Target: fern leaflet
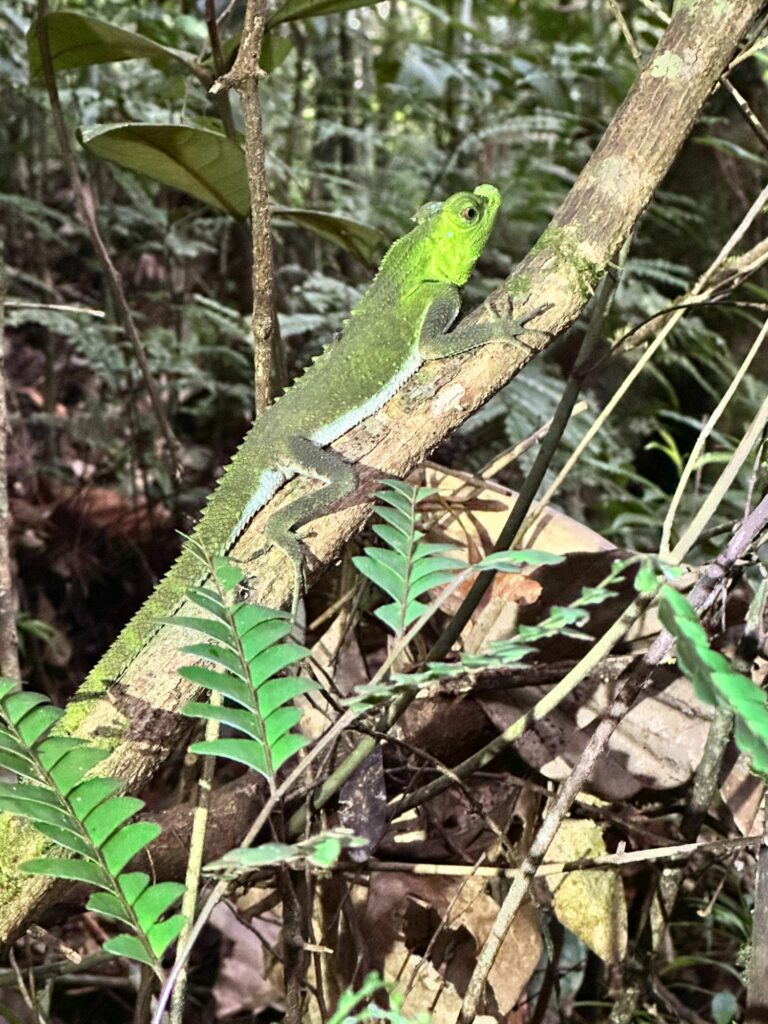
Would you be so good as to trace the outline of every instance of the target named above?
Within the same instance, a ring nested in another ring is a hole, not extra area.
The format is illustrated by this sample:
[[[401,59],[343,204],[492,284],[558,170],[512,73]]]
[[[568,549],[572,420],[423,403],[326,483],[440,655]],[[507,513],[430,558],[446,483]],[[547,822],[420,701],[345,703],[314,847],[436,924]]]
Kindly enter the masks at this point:
[[[36,858],[21,865],[25,872],[84,882],[100,890],[88,899],[87,909],[120,922],[131,931],[105,941],[105,951],[144,963],[160,974],[161,956],[178,935],[185,919],[179,914],[164,916],[185,888],[177,882],[152,883],[146,872],[124,870],[131,860],[161,833],[160,826],[151,822],[129,822],[145,805],[140,799],[117,794],[123,785],[118,779],[85,776],[109,753],[76,738],[50,735],[63,713],[40,694],[19,691],[15,680],[0,680],[0,765],[24,780],[14,783],[0,783],[0,808],[29,820],[38,831],[68,852],[70,856]]]

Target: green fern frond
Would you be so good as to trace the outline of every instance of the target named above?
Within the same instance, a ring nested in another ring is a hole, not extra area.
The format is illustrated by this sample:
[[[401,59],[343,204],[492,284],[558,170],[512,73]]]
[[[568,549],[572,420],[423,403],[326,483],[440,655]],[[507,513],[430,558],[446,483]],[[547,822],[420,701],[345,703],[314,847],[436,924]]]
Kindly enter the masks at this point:
[[[223,586],[222,592],[203,587],[189,589],[188,596],[209,617],[177,616],[170,621],[206,635],[205,642],[190,645],[182,649],[207,664],[182,667],[179,672],[183,677],[224,698],[224,703],[189,702],[182,711],[187,717],[221,722],[240,735],[193,743],[189,749],[194,753],[228,758],[247,766],[272,781],[281,766],[309,741],[294,730],[301,718],[301,711],[290,703],[298,696],[316,689],[317,684],[305,678],[278,674],[308,655],[307,649],[286,639],[292,628],[290,617],[282,611],[240,602],[227,603],[223,592],[238,583],[243,573],[228,560],[219,560],[215,576]]]
[[[69,856],[36,858],[21,865],[25,872],[84,882],[100,890],[89,898],[87,909],[120,922],[132,931],[104,942],[105,951],[143,962],[159,973],[162,955],[179,934],[184,920],[180,914],[164,916],[185,888],[177,882],[152,883],[147,873],[123,871],[132,858],[160,835],[160,826],[149,822],[129,822],[145,805],[134,797],[118,795],[122,785],[118,779],[86,776],[108,753],[76,738],[49,735],[64,712],[50,704],[43,695],[19,691],[15,680],[0,680],[0,766],[18,775],[23,782],[0,783],[0,809],[28,819],[38,831],[68,852]]]
[[[765,692],[749,678],[735,671],[724,656],[710,647],[709,640],[695,610],[685,597],[666,584],[662,589],[659,611],[662,624],[677,640],[677,662],[685,675],[691,680],[697,697],[706,704],[721,707],[733,713],[735,721],[734,736],[737,746],[751,757],[753,771],[768,775],[768,710]]]
[[[455,550],[452,544],[427,542],[420,527],[419,503],[436,492],[434,488],[416,487],[401,481],[389,480],[377,495],[381,503],[377,507],[377,514],[384,522],[373,525],[373,531],[388,547],[366,547],[363,555],[352,558],[356,568],[391,597],[392,601],[377,608],[375,614],[399,638],[427,609],[427,605],[418,599],[430,590],[451,581],[464,566],[446,554]]]
[[[205,873],[235,878],[241,874],[276,865],[286,865],[297,866],[305,863],[317,868],[328,869],[336,864],[343,850],[365,846],[367,841],[364,837],[358,836],[348,829],[340,827],[324,831],[292,844],[277,842],[265,843],[255,847],[246,847],[233,849],[205,867]]]

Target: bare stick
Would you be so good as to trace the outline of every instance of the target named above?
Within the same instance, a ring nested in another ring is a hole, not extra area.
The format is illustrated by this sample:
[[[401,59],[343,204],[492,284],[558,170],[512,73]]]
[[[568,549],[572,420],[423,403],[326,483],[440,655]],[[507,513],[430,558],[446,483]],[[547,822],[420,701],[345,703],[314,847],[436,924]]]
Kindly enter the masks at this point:
[[[160,428],[167,445],[172,475],[176,477],[179,464],[179,446],[165,412],[162,400],[148,364],[145,351],[124,292],[121,276],[113,262],[98,228],[93,195],[87,195],[73,153],[58,92],[48,38],[47,22],[48,0],[37,0],[36,32],[40,53],[42,70],[51,105],[51,111],[63,161],[74,195],[78,215],[87,230],[102,268],[123,329],[130,342]]]
[[[7,440],[8,432],[5,373],[5,326],[4,313],[7,288],[7,276],[4,255],[4,239],[0,233],[0,674],[15,679],[21,678],[18,657],[18,638],[16,626],[13,579],[9,539],[10,517],[7,483]]]
[[[245,124],[245,150],[251,205],[253,307],[251,319],[254,347],[255,408],[257,417],[269,405],[271,358],[272,348],[277,339],[277,327],[274,312],[274,277],[269,198],[266,176],[259,80],[266,75],[259,65],[259,59],[265,23],[265,0],[248,0],[240,46],[235,63],[231,70],[214,84],[210,91],[214,94],[232,87],[237,88],[240,94]]]

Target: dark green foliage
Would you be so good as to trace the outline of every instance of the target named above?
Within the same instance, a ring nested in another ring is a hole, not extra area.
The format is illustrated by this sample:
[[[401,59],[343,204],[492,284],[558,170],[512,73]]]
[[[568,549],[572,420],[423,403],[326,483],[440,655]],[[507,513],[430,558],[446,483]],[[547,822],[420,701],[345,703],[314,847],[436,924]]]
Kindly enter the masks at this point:
[[[195,753],[224,757],[246,765],[272,781],[280,767],[309,741],[293,730],[301,718],[301,711],[290,704],[295,697],[317,688],[316,684],[306,678],[278,675],[284,670],[304,658],[309,652],[303,647],[285,639],[291,632],[291,619],[285,612],[242,602],[227,603],[224,592],[242,579],[242,572],[224,558],[216,559],[216,573],[223,590],[206,587],[191,588],[187,596],[210,617],[177,616],[170,620],[181,627],[201,632],[208,638],[205,642],[187,646],[182,650],[209,664],[188,666],[178,670],[183,677],[223,697],[224,704],[188,703],[182,712],[189,717],[218,721],[240,735],[194,743],[189,749]]]
[[[355,836],[349,829],[336,828],[324,831],[292,844],[276,842],[266,843],[255,847],[234,849],[205,867],[206,873],[236,877],[241,874],[280,864],[295,866],[305,863],[315,868],[330,868],[336,864],[343,850],[366,845],[366,838]]]
[[[508,639],[492,642],[483,654],[463,654],[457,662],[433,662],[417,674],[394,674],[394,682],[398,688],[419,688],[432,680],[465,674],[469,672],[515,664],[536,651],[536,643],[553,637],[564,636],[591,641],[592,637],[581,629],[589,619],[590,610],[616,594],[614,584],[621,583],[626,563],[617,560],[608,576],[597,587],[584,587],[579,598],[569,606],[553,606],[546,618],[534,626],[520,625],[516,635]],[[532,551],[520,551],[488,556],[490,560],[496,560],[496,567],[501,568],[507,558],[511,567],[516,560],[521,564],[527,561],[532,564],[553,564],[562,560],[560,557]]]
[[[118,779],[91,777],[89,773],[108,753],[75,738],[50,735],[63,712],[41,695],[18,691],[16,682],[6,679],[0,682],[0,766],[26,781],[0,784],[0,809],[28,819],[38,831],[68,852],[69,856],[36,858],[21,865],[29,873],[81,881],[100,890],[89,898],[87,909],[120,922],[132,932],[105,941],[104,950],[142,962],[157,970],[166,948],[177,938],[184,920],[180,914],[164,915],[183,893],[183,885],[173,882],[153,883],[145,872],[124,870],[133,857],[160,835],[160,827],[150,822],[129,822],[145,805],[137,798],[118,795],[121,785]]]
[[[393,480],[377,495],[383,503],[377,506],[377,513],[386,523],[374,525],[373,530],[389,547],[366,547],[364,555],[353,558],[355,566],[394,600],[374,612],[399,638],[421,616],[427,613],[430,606],[419,600],[427,591],[456,581],[459,575],[475,574],[481,571],[518,572],[526,565],[557,564],[563,558],[550,553],[526,550],[493,552],[471,567],[445,554],[456,550],[453,544],[427,542],[420,526],[419,503],[436,493],[434,488],[416,487],[405,482]],[[430,679],[457,673],[475,667],[473,659],[468,657],[459,664],[434,663],[424,672],[410,674],[400,673],[356,687],[354,696],[345,702],[358,711],[390,700],[399,693],[411,691]],[[553,610],[550,623],[537,627],[521,627],[529,641],[559,634],[582,636],[571,627],[588,616],[579,608]],[[531,646],[517,639],[493,645],[493,654],[477,657],[478,667],[484,667],[486,663],[503,664],[518,660],[535,649]],[[586,588],[581,601],[594,604],[611,593],[608,589]],[[439,601],[431,608],[436,611]]]
[[[377,972],[370,972],[358,990],[347,989],[340,997],[335,1011],[328,1024],[363,1024],[371,1020],[379,1020],[395,1024],[428,1024],[430,1018],[428,1014],[419,1014],[415,1017],[406,1017],[400,1011],[405,1000],[385,982]],[[382,992],[389,995],[389,1010],[380,1005]]]
[[[375,524],[372,529],[388,547],[366,547],[364,555],[352,558],[356,568],[390,596],[394,600],[377,608],[375,614],[399,637],[426,611],[428,606],[419,599],[430,590],[448,583],[464,565],[446,555],[454,550],[453,544],[426,542],[424,533],[418,527],[418,503],[436,492],[433,488],[415,487],[400,481],[390,480],[378,494],[377,515],[385,522]]]
[[[682,672],[692,681],[697,697],[706,704],[723,708],[733,713],[735,721],[735,739],[738,746],[751,757],[753,770],[768,775],[768,710],[765,692],[749,678],[734,670],[724,656],[710,647],[708,637],[695,611],[685,597],[666,584],[661,591],[660,615],[663,625],[675,637],[677,644],[677,659]]]

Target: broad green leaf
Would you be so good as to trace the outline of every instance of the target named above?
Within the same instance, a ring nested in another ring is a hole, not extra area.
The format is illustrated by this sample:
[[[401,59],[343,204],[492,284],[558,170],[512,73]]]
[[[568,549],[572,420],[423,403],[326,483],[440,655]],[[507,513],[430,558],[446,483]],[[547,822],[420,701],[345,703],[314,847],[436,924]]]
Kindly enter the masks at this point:
[[[395,551],[399,552],[401,556],[406,557],[411,547],[412,541],[412,536],[403,532],[400,528],[384,523],[375,523],[372,528],[373,532],[378,536]],[[384,509],[377,509],[378,514],[383,514]],[[413,539],[417,539],[417,535],[413,534]]]
[[[121,956],[154,967],[157,961],[141,941],[136,936],[123,934],[107,940],[102,946],[103,950],[116,956]]]
[[[278,620],[288,622],[289,618],[285,612],[268,608],[255,604],[240,603],[236,607],[234,613],[234,619],[238,635],[242,637],[255,628],[265,623]]]
[[[120,874],[133,857],[161,834],[161,828],[158,824],[151,822],[137,822],[126,825],[108,839],[101,848],[101,852],[111,873],[116,876]],[[120,875],[121,886],[124,879],[129,878],[129,875]]]
[[[212,644],[203,643],[184,646],[182,652],[212,663],[226,669],[242,679],[242,667],[239,657],[233,652]]]
[[[158,622],[173,625],[183,629],[199,632],[206,636],[213,638],[227,647],[232,648],[232,636],[230,628],[226,623],[214,619],[188,616],[177,615],[171,617],[159,619]]]
[[[465,564],[452,557],[447,557],[436,554],[430,554],[424,549],[435,545],[419,544],[417,550],[417,560],[412,567],[411,574],[411,585],[416,584],[429,574],[436,572],[446,572],[453,576],[459,571],[466,568]]]
[[[274,749],[277,740],[287,733],[301,720],[302,714],[301,710],[290,705],[277,708],[265,721],[266,737],[270,748]]]
[[[198,702],[190,702],[183,707],[182,712],[185,716],[206,720],[214,720],[229,726],[260,742],[261,732],[256,715],[251,711],[225,706],[219,706]]]
[[[242,581],[244,574],[242,568],[225,556],[218,555],[213,558],[214,575],[222,588],[227,592],[232,590]]]
[[[86,904],[87,909],[108,917],[118,920],[127,925],[133,927],[133,921],[123,901],[113,894],[104,892],[99,892],[91,895]]]
[[[109,879],[98,865],[88,861],[77,859],[53,858],[37,858],[24,862],[21,866],[24,871],[30,874],[45,875],[61,879],[65,879],[85,882],[98,888],[109,888]]]
[[[387,565],[379,558],[377,549],[370,549],[365,556],[353,556],[353,563],[357,569],[397,602],[402,603],[405,597],[406,582],[405,577],[405,565],[396,570]]]
[[[61,802],[57,794],[46,786],[23,782],[0,783],[0,799],[6,799],[11,800],[15,797],[34,802],[38,802],[60,808]]]
[[[271,73],[284,62],[292,50],[294,45],[293,41],[289,36],[281,35],[266,30],[263,37],[260,59],[260,66],[267,74]]]
[[[257,689],[262,683],[282,670],[302,659],[306,656],[307,652],[305,648],[292,642],[286,642],[265,651],[250,662],[249,666],[252,685]]]
[[[374,613],[392,632],[398,635],[402,632],[403,626],[401,611],[401,605],[398,603],[388,603],[378,607]]]
[[[27,713],[16,726],[24,743],[30,748],[35,746],[42,736],[46,734],[61,717],[61,710],[48,703],[40,705]]]
[[[367,266],[376,265],[387,244],[384,235],[376,229],[347,217],[315,210],[278,206],[273,207],[273,217],[290,221],[297,226],[304,228],[347,251]]]
[[[79,128],[78,133],[81,143],[91,152],[166,185],[179,189],[215,208],[241,218],[248,217],[250,205],[244,154],[238,143],[219,133],[195,126],[172,124],[124,123],[115,125],[96,125]]]
[[[21,685],[19,681],[5,677],[0,677],[0,703],[2,703],[10,694],[18,691],[21,689]]]
[[[267,764],[261,744],[255,740],[225,738],[212,741],[202,741],[192,744],[188,749],[193,753],[226,758],[244,764],[268,778],[269,774]]]
[[[85,819],[84,824],[92,841],[99,848],[130,818],[144,808],[144,802],[137,798],[129,796],[113,797],[108,801],[97,806]]]
[[[141,927],[146,933],[158,920],[181,896],[186,888],[182,883],[167,881],[154,884],[147,888],[135,902],[133,908]]]
[[[218,619],[223,622],[228,622],[228,613],[226,605],[223,603],[218,593],[208,588],[200,587],[187,588],[187,595],[196,605],[202,608]]]
[[[274,771],[277,771],[286,761],[310,742],[307,738],[296,733],[288,733],[275,742],[272,747],[272,762]]]
[[[93,848],[86,838],[68,828],[60,828],[55,825],[37,821],[35,825],[36,830],[63,848],[71,851],[78,856],[93,860],[94,856]]]
[[[75,738],[60,736],[53,736],[48,738],[41,744],[37,753],[41,763],[45,770],[50,773],[62,758],[66,756],[69,752],[84,747],[83,741]],[[104,751],[102,756],[106,757],[108,752]]]
[[[54,768],[49,772],[61,794],[66,796],[83,781],[87,772],[107,756],[107,752],[98,748],[82,744],[68,751],[57,762]]]
[[[191,54],[162,45],[141,34],[121,28],[99,19],[72,11],[57,11],[47,14],[45,19],[54,70],[59,70],[138,58],[170,60],[180,63],[200,77],[209,77]],[[37,21],[34,20],[28,32],[28,57],[30,77],[34,81],[41,73],[41,61],[37,36]]]
[[[473,570],[492,570],[510,572],[518,572],[523,565],[552,565],[559,564],[564,560],[564,556],[542,551],[530,550],[511,550],[490,553],[479,562],[472,566]]]
[[[203,666],[185,666],[179,669],[179,675],[188,680],[209,689],[223,694],[235,702],[246,708],[253,708],[254,701],[252,688],[242,680],[227,672],[219,672]]]
[[[276,842],[268,842],[255,847],[234,849],[204,867],[206,872],[238,872],[276,864],[290,862],[298,858],[298,851],[295,845]]]
[[[0,726],[0,758],[5,750],[13,754],[29,757],[29,753],[26,747],[22,744],[4,727]]]
[[[150,877],[144,872],[138,871],[121,874],[118,879],[118,883],[123,894],[128,902],[132,906],[150,884]]]
[[[35,800],[30,800],[20,796],[7,795],[6,793],[0,793],[0,810],[4,810],[18,816],[26,818],[34,822],[48,823],[60,828],[75,832],[79,831],[77,822],[66,812],[55,806]]]
[[[267,681],[260,686],[258,692],[258,705],[260,714],[266,718],[276,709],[299,695],[308,693],[319,689],[319,683],[301,677],[279,677]]]
[[[257,627],[248,631],[245,635],[240,634],[242,648],[246,661],[250,662],[268,648],[273,647],[290,633],[292,628],[291,623],[281,620],[276,620],[264,623]]]
[[[342,850],[342,843],[338,837],[331,836],[318,841],[313,847],[307,858],[313,865],[323,868],[329,868],[333,866],[337,863]]]
[[[0,767],[12,772],[21,777],[34,781],[40,781],[40,774],[39,767],[35,760],[8,751],[4,749],[0,749]]]
[[[635,590],[640,594],[646,595],[654,593],[658,587],[660,581],[653,560],[647,559],[641,563],[635,578],[634,583]]]
[[[385,506],[377,506],[376,512],[379,518],[399,532],[409,544],[413,536],[422,537],[423,535],[420,531],[415,529],[416,517],[414,508],[410,507],[405,511]]]
[[[3,702],[3,711],[12,725],[18,729],[19,724],[30,711],[42,704],[49,704],[47,698],[42,694],[24,691],[20,691],[10,694]]]
[[[379,0],[285,0],[267,19],[266,26],[270,28],[281,23],[302,18],[321,16],[334,13],[373,6]]]
[[[431,590],[439,588],[453,581],[456,575],[456,570],[437,569],[436,571],[427,573],[421,576],[418,580],[414,579],[409,587],[408,593],[411,600],[419,597]]]
[[[148,937],[152,950],[159,959],[171,943],[177,938],[185,923],[185,917],[180,914],[176,914],[155,925],[149,930]]]
[[[80,783],[69,795],[69,802],[74,812],[81,821],[97,806],[120,790],[123,784],[120,780],[104,778],[93,778]]]

